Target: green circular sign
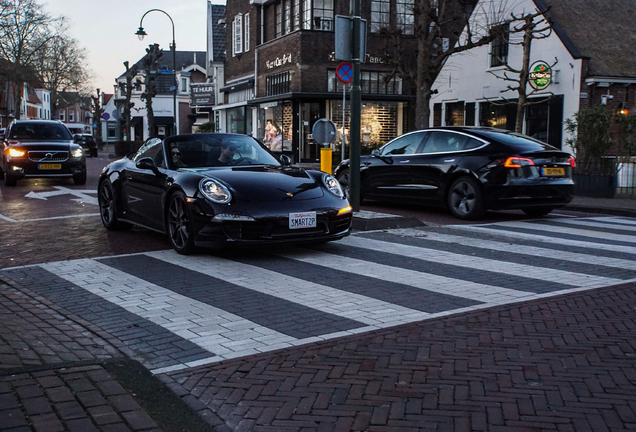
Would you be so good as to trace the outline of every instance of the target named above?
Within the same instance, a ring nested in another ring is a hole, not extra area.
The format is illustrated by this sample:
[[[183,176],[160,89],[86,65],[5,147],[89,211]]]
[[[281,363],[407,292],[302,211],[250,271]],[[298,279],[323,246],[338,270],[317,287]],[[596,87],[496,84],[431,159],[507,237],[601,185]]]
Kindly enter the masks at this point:
[[[537,61],[530,66],[529,81],[531,87],[538,90],[542,90],[549,86],[551,82],[552,76],[552,71],[550,67],[546,62],[542,61]]]

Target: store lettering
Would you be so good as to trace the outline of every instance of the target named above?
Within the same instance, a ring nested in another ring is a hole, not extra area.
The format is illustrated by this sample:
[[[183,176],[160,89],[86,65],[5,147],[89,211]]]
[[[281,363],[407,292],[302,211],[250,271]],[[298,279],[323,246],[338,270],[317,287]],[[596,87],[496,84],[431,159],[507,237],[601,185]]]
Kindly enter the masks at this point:
[[[292,56],[290,52],[289,54],[283,55],[282,58],[277,57],[275,60],[271,61],[266,61],[266,66],[268,69],[272,69],[276,67],[279,67],[292,62]]]

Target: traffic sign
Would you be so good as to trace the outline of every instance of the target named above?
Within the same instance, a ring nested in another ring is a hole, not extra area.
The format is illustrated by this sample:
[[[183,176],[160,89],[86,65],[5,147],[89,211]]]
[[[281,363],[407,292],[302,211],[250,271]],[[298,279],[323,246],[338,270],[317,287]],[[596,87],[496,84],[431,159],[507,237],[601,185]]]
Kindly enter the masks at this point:
[[[334,123],[330,120],[325,118],[321,118],[315,122],[312,128],[312,134],[315,141],[319,144],[326,146],[331,144],[334,140],[336,136],[336,127]]]
[[[105,112],[102,114],[102,118],[107,121],[108,120],[110,119],[110,114],[109,114]]]
[[[343,62],[337,67],[336,72],[337,77],[340,82],[345,83],[350,83],[353,79],[353,65],[348,62]]]

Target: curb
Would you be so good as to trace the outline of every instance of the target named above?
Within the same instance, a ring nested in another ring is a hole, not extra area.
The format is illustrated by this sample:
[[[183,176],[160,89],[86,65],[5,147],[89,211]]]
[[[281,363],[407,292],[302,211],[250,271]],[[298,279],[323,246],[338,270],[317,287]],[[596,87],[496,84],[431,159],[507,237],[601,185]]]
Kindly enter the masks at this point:
[[[580,205],[568,205],[562,208],[572,211],[592,213],[605,214],[617,216],[632,217],[636,217],[636,210],[614,208],[592,207]]]

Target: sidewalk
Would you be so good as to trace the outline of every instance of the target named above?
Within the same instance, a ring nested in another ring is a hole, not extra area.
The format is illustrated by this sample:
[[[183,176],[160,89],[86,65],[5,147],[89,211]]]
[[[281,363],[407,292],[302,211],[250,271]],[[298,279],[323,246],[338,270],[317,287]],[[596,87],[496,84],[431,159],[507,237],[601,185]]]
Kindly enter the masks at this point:
[[[225,431],[533,431],[612,431],[636,430],[636,287],[631,283],[433,319],[386,329],[154,376],[136,362],[127,358],[127,346],[19,285],[0,282],[0,431]],[[636,200],[575,197],[567,209],[602,214],[636,217]],[[411,222],[383,215],[361,216],[357,219],[371,219],[387,228],[406,227]]]

